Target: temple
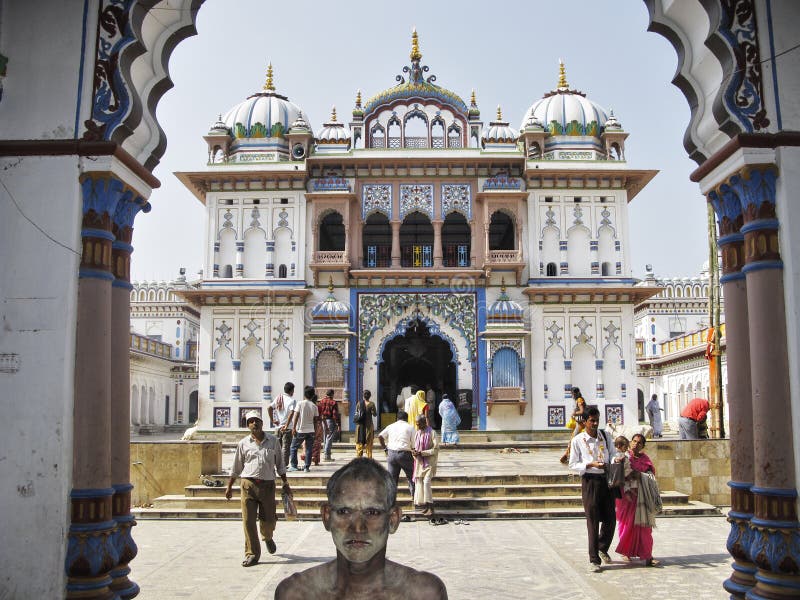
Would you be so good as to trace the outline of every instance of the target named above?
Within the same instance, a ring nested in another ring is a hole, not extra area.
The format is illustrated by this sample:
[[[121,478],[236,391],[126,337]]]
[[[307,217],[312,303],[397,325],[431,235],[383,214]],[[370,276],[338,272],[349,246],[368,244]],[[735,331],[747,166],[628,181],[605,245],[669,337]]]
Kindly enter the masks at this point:
[[[625,160],[626,133],[616,116],[568,84],[563,61],[559,66],[557,85],[520,116],[519,130],[511,126],[498,106],[493,120],[483,123],[474,90],[469,102],[439,84],[423,63],[417,31],[413,32],[409,59],[395,85],[363,101],[359,90],[348,125],[341,121],[334,106],[328,121],[315,130],[299,106],[278,90],[271,63],[262,89],[221,115],[205,136],[209,163],[201,170],[176,174],[206,207],[203,280],[182,294],[200,308],[199,361],[199,430],[240,429],[245,411],[262,410],[286,381],[334,390],[344,415],[349,416],[363,390],[373,391],[383,423],[394,419],[397,403],[413,384],[449,396],[472,415],[467,427],[483,430],[542,430],[563,428],[573,407],[571,389],[576,386],[607,420],[638,422],[633,334],[634,305],[658,291],[633,280],[628,245],[628,205],[657,172],[629,169]]]

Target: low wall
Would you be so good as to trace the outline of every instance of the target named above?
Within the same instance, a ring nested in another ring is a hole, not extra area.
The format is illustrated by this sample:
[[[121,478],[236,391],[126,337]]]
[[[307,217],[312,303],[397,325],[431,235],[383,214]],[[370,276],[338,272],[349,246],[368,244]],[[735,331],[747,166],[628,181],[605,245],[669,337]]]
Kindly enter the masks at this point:
[[[729,446],[729,439],[685,440],[658,440],[648,439],[644,451],[654,463],[660,490],[674,490],[689,495],[690,499],[700,501],[717,506],[730,506],[730,490],[727,484],[731,478]]]
[[[222,469],[222,446],[221,442],[203,441],[138,441],[130,443],[131,457],[131,482],[134,486],[131,501],[133,506],[140,506],[152,503],[153,499],[166,494],[183,494],[185,486],[200,483],[200,475],[208,475],[220,473]]]

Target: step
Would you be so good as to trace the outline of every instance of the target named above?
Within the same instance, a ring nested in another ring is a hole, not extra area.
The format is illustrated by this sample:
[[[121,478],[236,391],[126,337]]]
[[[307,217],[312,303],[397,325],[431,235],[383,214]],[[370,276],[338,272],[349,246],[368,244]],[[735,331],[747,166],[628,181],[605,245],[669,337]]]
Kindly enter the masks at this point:
[[[510,519],[538,519],[583,518],[584,514],[581,506],[531,508],[525,509],[495,509],[490,512],[478,509],[468,509],[450,510],[436,502],[437,516],[452,520],[456,519],[471,520]],[[172,519],[189,520],[193,519],[212,520],[241,520],[241,512],[238,508],[195,508],[183,510],[177,509],[137,508],[132,509],[132,514],[138,519]],[[717,507],[697,501],[689,501],[685,504],[664,506],[664,510],[658,518],[697,516],[718,516],[722,513]],[[311,521],[321,519],[319,511],[298,510],[298,521]],[[423,522],[427,519],[418,514],[409,511],[405,513]],[[283,520],[283,512],[278,509],[278,519]],[[409,525],[403,522],[403,526]]]
[[[435,487],[453,485],[473,486],[486,485],[499,486],[503,485],[540,484],[575,484],[580,485],[580,477],[567,471],[560,470],[549,473],[527,474],[490,473],[482,475],[450,475],[437,473],[435,480]],[[291,486],[325,486],[332,473],[326,472],[322,473],[312,468],[311,473],[295,472],[288,473],[288,478]],[[230,477],[227,473],[202,476],[206,479],[223,481],[223,490]],[[401,474],[399,488],[404,487],[405,476]],[[208,489],[218,489],[213,487]]]

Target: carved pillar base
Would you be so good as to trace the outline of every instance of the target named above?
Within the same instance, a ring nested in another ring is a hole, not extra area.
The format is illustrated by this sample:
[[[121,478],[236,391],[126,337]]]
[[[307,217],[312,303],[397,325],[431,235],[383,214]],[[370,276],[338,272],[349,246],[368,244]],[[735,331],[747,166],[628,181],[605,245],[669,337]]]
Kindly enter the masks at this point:
[[[117,565],[119,556],[113,540],[116,530],[116,522],[112,519],[111,500],[113,489],[84,489],[71,492],[71,524],[68,535],[65,568],[67,576],[66,599],[116,600],[119,596],[111,589],[112,577],[109,572]]]
[[[751,534],[749,554],[757,568],[755,576],[756,584],[746,595],[747,600],[786,600],[800,597],[800,524],[797,519],[797,491],[788,489],[754,488],[755,515],[751,521]]]
[[[752,484],[731,481],[728,485],[731,489],[731,508],[727,519],[731,526],[726,546],[728,551],[734,559],[732,566],[733,572],[728,580],[723,583],[724,589],[730,593],[732,598],[744,599],[746,595],[755,585],[755,579],[756,567],[750,559],[749,551],[751,544],[751,521],[754,509],[754,502],[751,490]]]
[[[110,587],[121,599],[135,598],[139,592],[139,586],[128,578],[131,570],[128,565],[137,555],[138,549],[132,537],[132,527],[136,525],[135,519],[130,512],[130,498],[133,485],[129,484],[113,485],[115,491],[112,501],[113,518],[117,526],[112,538],[118,557],[118,564],[109,572],[112,579]]]

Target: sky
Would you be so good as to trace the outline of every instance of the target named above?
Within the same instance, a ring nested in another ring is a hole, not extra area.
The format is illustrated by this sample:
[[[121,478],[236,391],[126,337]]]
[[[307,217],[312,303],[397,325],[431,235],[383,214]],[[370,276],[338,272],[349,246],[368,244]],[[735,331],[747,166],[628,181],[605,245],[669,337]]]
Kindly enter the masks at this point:
[[[438,83],[467,100],[474,88],[483,121],[488,124],[500,104],[505,119],[517,130],[531,105],[557,85],[559,58],[565,62],[568,83],[607,110],[611,108],[629,135],[625,147],[629,168],[661,171],[629,205],[631,262],[634,277],[644,278],[646,264],[651,264],[657,277],[697,276],[708,256],[706,202],[689,175],[698,166],[687,157],[681,141],[689,121],[689,105],[672,82],[678,59],[672,46],[658,34],[647,32],[648,14],[642,0],[508,0],[447,2],[442,0],[392,2],[345,0],[323,1],[207,0],[197,15],[198,35],[179,43],[170,60],[169,71],[175,86],[159,102],[156,115],[167,136],[167,149],[154,174],[162,183],[151,195],[152,212],[138,215],[135,223],[132,280],[173,280],[183,266],[191,279],[202,268],[204,207],[172,173],[205,169],[208,149],[203,138],[217,117],[263,87],[267,63],[273,63],[276,90],[299,106],[316,133],[335,105],[342,121],[348,122],[358,88],[365,99],[396,84],[395,77],[409,61],[411,30],[416,27],[423,59]]]

